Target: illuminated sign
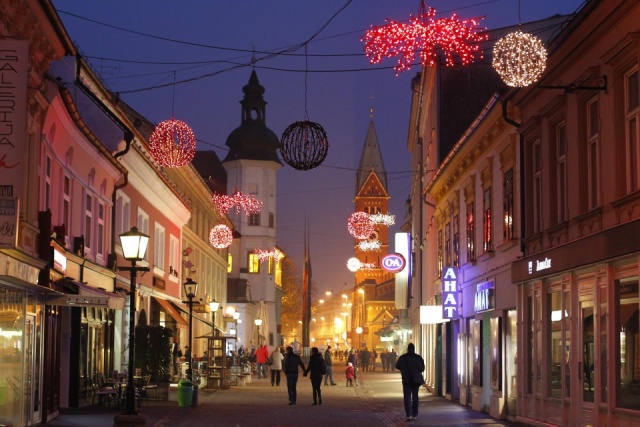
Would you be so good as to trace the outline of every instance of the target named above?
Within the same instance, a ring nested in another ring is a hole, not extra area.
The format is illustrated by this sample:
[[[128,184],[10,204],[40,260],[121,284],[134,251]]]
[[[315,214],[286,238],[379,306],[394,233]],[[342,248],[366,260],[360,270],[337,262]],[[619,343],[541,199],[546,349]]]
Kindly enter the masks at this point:
[[[443,273],[442,286],[442,315],[443,319],[453,319],[458,317],[458,294],[457,277],[455,269],[452,267],[446,267]]]
[[[476,290],[474,304],[474,308],[476,313],[494,309],[495,305],[494,298],[494,290],[495,288],[493,279],[492,281],[483,282],[476,285]]]
[[[405,258],[399,254],[389,254],[382,258],[381,263],[382,268],[387,271],[392,273],[396,273],[403,270],[405,268],[406,264]]]
[[[411,262],[411,238],[409,233],[395,233],[395,252],[403,257],[406,262],[406,265],[404,269],[398,271],[395,275],[395,307],[398,309],[404,309],[408,308],[408,299],[410,282]]]
[[[545,259],[543,260],[528,261],[528,273],[530,274],[534,274],[532,273],[552,268],[551,267],[551,261],[553,261],[549,258],[545,257]]]
[[[67,259],[65,255],[60,251],[58,249],[54,247],[54,268],[59,271],[63,273],[66,273],[67,265]]]

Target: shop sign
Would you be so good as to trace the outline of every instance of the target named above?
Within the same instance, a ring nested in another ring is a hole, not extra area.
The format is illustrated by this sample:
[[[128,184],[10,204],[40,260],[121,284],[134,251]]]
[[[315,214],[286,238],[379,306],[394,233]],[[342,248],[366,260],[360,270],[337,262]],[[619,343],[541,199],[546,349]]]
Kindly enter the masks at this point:
[[[19,213],[18,204],[18,200],[14,198],[0,198],[0,248],[11,249],[17,247],[18,211]]]
[[[546,257],[542,260],[534,260],[528,261],[528,273],[530,274],[551,268],[552,262],[551,258]]]
[[[476,289],[474,305],[475,312],[478,313],[494,309],[495,307],[494,290],[495,288],[493,280],[477,284]]]
[[[442,284],[442,301],[443,319],[454,319],[458,317],[458,296],[457,275],[454,267],[448,267],[444,269]]]
[[[59,250],[55,247],[53,249],[54,269],[64,274],[66,273],[67,267],[67,259],[65,255]]]
[[[401,254],[393,253],[395,254],[389,254],[382,258],[381,263],[382,268],[387,271],[392,273],[396,273],[401,271],[405,268],[406,264],[405,259]]]

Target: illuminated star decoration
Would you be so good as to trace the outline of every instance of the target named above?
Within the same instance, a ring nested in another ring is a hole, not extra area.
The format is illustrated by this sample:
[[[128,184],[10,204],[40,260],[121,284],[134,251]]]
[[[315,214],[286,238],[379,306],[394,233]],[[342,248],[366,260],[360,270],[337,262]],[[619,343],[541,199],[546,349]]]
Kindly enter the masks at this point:
[[[279,250],[276,248],[275,248],[268,250],[254,249],[254,254],[256,254],[258,258],[259,261],[262,262],[268,260],[269,258],[273,258],[276,262],[283,256],[283,253]]]
[[[160,166],[172,168],[186,165],[194,158],[196,147],[196,142],[194,133],[186,123],[172,118],[172,119],[161,122],[155,129],[149,138],[149,150],[152,157]]]
[[[234,206],[238,215],[242,208],[247,216],[258,213],[259,213],[262,207],[262,202],[249,195],[246,195],[239,191],[236,191],[232,196],[222,195],[215,193],[211,198],[212,203],[219,214],[227,214]]]
[[[381,26],[374,26],[365,33],[361,40],[365,43],[364,50],[372,65],[380,63],[384,57],[393,57],[398,56],[398,62],[394,69],[397,76],[401,71],[408,70],[415,60],[416,52],[420,51],[420,58],[423,65],[433,66],[437,60],[436,45],[444,52],[446,65],[451,66],[455,65],[454,55],[458,56],[463,65],[473,62],[477,58],[482,58],[479,42],[486,40],[489,36],[478,32],[486,29],[479,27],[479,19],[459,20],[455,13],[449,18],[433,20],[436,10],[430,7],[416,16],[411,15],[409,25],[387,19],[388,24]]]
[[[360,270],[372,270],[376,268],[375,263],[361,263],[360,268]]]
[[[209,237],[209,241],[214,248],[221,249],[228,247],[232,243],[233,239],[233,234],[230,228],[224,224],[219,224],[211,229]]]
[[[381,245],[380,241],[376,239],[372,239],[374,240],[363,240],[358,243],[358,246],[361,251],[374,251],[380,249]]]
[[[378,213],[376,214],[370,215],[372,221],[373,221],[374,225],[379,225],[390,226],[395,224],[395,215]]]
[[[351,235],[357,239],[366,239],[373,233],[374,229],[374,225],[371,219],[370,215],[365,212],[354,212],[350,217],[348,221],[348,230]]]

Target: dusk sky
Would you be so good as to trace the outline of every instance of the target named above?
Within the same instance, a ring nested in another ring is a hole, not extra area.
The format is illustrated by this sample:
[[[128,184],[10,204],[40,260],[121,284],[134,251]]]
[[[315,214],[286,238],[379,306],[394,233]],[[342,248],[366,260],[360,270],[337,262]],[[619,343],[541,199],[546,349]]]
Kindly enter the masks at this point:
[[[305,215],[310,225],[310,247],[315,289],[340,291],[354,284],[354,276],[346,267],[346,260],[353,256],[354,240],[347,232],[347,219],[354,209],[355,176],[367,129],[371,107],[388,177],[391,214],[396,215],[396,226],[391,228],[390,246],[393,250],[392,234],[405,219],[405,200],[409,197],[411,177],[407,140],[411,94],[410,81],[421,68],[417,66],[396,76],[392,68],[396,62],[392,58],[375,67],[368,64],[360,38],[371,25],[384,25],[386,17],[401,22],[418,13],[419,0],[237,0],[233,1],[205,0],[183,2],[160,0],[104,1],[52,0],[69,35],[112,91],[120,93],[122,99],[154,123],[174,117],[190,124],[198,140],[198,150],[214,150],[222,160],[227,153],[226,137],[240,125],[242,89],[250,77],[252,55],[256,58],[255,68],[260,82],[265,88],[267,126],[279,136],[289,124],[305,119],[305,91],[308,119],[324,126],[330,143],[328,156],[322,166],[310,171],[297,171],[286,165],[278,172],[277,217],[277,243],[302,269],[303,235]],[[450,17],[455,12],[462,19],[485,17],[480,25],[492,29],[547,18],[556,14],[570,14],[578,9],[583,0],[520,0],[498,0],[433,0],[427,4],[437,10],[436,18]],[[322,29],[307,45],[306,54],[303,44]],[[296,46],[285,54],[271,55]]]

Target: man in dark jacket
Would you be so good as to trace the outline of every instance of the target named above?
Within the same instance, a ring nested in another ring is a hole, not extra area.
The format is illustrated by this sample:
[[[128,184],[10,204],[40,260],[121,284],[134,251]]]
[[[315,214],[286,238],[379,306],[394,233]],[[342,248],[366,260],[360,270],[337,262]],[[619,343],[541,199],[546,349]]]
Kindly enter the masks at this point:
[[[284,371],[287,381],[287,385],[289,400],[289,405],[296,405],[297,392],[298,370],[299,366],[304,372],[305,367],[299,356],[293,352],[293,346],[287,346],[283,365]]]
[[[336,384],[333,379],[332,365],[333,365],[332,361],[331,346],[328,346],[324,354],[324,359],[326,367],[326,374],[324,378],[324,385],[327,386],[330,379],[331,386],[336,385]]]
[[[307,368],[304,372],[304,376],[310,373],[310,377],[312,386],[313,398],[313,405],[322,404],[321,386],[322,378],[326,373],[326,367],[324,359],[316,346],[311,349],[311,354]]]
[[[405,354],[399,357],[394,367],[401,371],[402,383],[403,387],[404,403],[407,421],[417,418],[419,405],[419,388],[424,382],[422,373],[425,369],[424,361],[422,357],[415,353],[415,347],[413,343],[410,343]]]

